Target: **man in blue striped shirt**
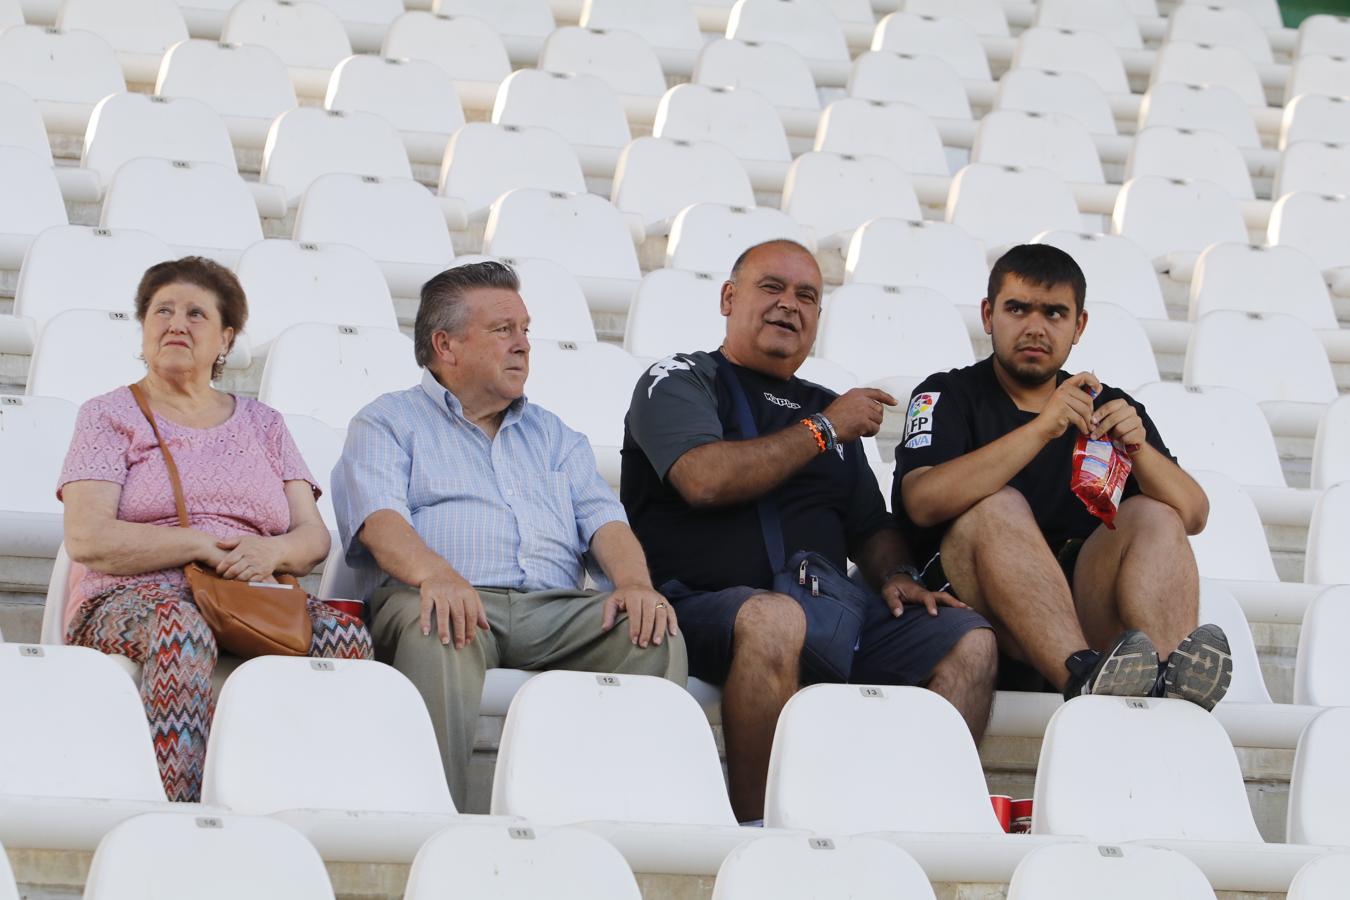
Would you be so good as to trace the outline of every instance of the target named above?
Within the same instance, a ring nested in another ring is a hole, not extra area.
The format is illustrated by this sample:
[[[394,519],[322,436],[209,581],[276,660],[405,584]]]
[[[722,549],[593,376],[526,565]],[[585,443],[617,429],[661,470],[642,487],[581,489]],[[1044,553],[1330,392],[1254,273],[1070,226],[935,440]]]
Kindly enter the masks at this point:
[[[347,561],[358,573],[378,658],[391,663],[416,683],[428,704],[454,799],[462,809],[467,797],[468,768],[486,669],[569,669],[657,675],[684,684],[688,667],[673,608],[652,587],[645,557],[619,502],[597,472],[588,440],[523,395],[529,367],[528,316],[514,271],[498,262],[485,262],[448,269],[424,285],[414,331],[416,360],[425,369],[421,385],[380,396],[352,419],[343,453],[332,475],[332,491]],[[604,594],[582,589],[589,557],[614,589]]]

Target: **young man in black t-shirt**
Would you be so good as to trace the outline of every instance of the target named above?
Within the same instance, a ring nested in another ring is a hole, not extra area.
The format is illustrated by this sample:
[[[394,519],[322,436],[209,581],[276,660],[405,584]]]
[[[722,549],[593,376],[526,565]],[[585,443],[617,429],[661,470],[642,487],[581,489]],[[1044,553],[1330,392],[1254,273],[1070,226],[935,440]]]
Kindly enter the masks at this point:
[[[875,596],[853,655],[851,682],[925,685],[954,703],[978,739],[987,719],[995,676],[996,644],[986,622],[949,595],[924,589],[857,440],[877,433],[890,395],[874,389],[855,389],[841,396],[794,376],[814,343],[821,302],[821,274],[810,251],[790,241],[775,241],[749,248],[736,263],[720,299],[728,330],[721,351],[674,355],[653,365],[637,384],[626,421],[620,493],[655,580],[677,611],[694,676],[723,685],[722,712],[732,806],[741,821],[761,818],[769,755],[776,721],[783,704],[812,673],[801,671],[800,660],[806,629],[803,610],[793,597],[771,590],[774,574],[756,507],[766,497],[777,509],[785,558],[801,550],[816,551],[842,572],[852,558]],[[746,398],[757,438],[741,428],[728,378],[735,378]]]
[[[941,552],[925,573],[992,621],[1004,654],[1030,664],[1068,697],[1086,693],[1181,697],[1211,710],[1228,688],[1232,665],[1226,638],[1216,625],[1197,626],[1199,576],[1187,537],[1204,529],[1209,504],[1200,486],[1177,465],[1144,409],[1123,391],[1101,385],[1091,371],[1070,375],[1061,368],[1087,324],[1085,276],[1070,256],[1050,245],[1025,245],[1013,248],[993,266],[981,316],[993,344],[993,356],[970,367],[930,376],[912,394],[893,487],[893,508],[912,547],[925,559]],[[1133,466],[1112,531],[1091,515],[1070,487],[1073,447],[1079,434],[1113,439],[1128,448]]]

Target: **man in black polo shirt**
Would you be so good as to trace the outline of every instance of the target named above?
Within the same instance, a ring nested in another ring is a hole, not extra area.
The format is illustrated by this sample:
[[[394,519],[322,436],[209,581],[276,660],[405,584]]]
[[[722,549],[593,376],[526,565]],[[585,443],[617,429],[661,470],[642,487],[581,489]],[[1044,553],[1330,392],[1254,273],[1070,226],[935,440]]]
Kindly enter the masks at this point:
[[[926,685],[955,704],[978,740],[987,719],[995,675],[995,642],[986,622],[949,595],[924,589],[857,439],[877,433],[890,394],[858,388],[841,396],[794,376],[814,343],[821,304],[821,274],[810,251],[788,240],[753,246],[737,261],[722,291],[721,312],[729,320],[721,351],[678,354],[656,363],[638,382],[627,414],[620,494],[661,591],[676,607],[689,654],[691,675],[723,685],[722,711],[732,805],[741,821],[761,818],[769,754],[779,711],[803,681],[823,677],[800,667],[806,620],[796,599],[770,590],[774,576],[757,502],[768,497],[780,515],[784,555],[814,550],[842,571],[852,558],[874,594],[852,660],[851,682]],[[746,398],[756,437],[740,426],[727,378],[735,377]]]
[[[1187,536],[1204,529],[1209,504],[1201,487],[1177,465],[1144,409],[1123,391],[1101,385],[1091,371],[1070,376],[1060,369],[1087,324],[1085,277],[1071,256],[1050,245],[1024,245],[1012,248],[993,266],[982,310],[984,329],[992,337],[993,355],[975,365],[930,376],[912,394],[893,487],[893,508],[911,545],[925,560],[940,552],[924,573],[930,586],[947,587],[993,623],[1003,654],[1030,664],[1068,698],[1082,693],[1181,697],[1211,710],[1229,686],[1232,663],[1226,638],[1216,625],[1197,626],[1199,577]],[[1129,449],[1132,466],[1113,531],[1092,516],[1070,487],[1073,447],[1079,434],[1113,439]]]

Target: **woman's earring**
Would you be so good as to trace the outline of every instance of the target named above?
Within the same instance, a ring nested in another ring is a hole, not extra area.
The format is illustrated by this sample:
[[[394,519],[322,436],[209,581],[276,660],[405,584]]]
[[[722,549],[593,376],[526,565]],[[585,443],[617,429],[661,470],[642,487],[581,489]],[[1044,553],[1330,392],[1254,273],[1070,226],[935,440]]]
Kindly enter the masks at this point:
[[[225,364],[227,357],[227,352],[223,352],[217,357],[216,361],[217,365],[223,366]]]

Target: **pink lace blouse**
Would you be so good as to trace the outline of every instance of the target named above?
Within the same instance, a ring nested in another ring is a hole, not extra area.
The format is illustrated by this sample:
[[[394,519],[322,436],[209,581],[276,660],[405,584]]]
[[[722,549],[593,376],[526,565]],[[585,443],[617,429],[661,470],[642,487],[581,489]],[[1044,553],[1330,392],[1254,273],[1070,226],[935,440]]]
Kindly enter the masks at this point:
[[[256,400],[235,396],[235,411],[225,423],[204,430],[178,425],[157,414],[157,424],[175,460],[182,481],[191,527],[223,538],[242,533],[270,536],[286,533],[290,526],[289,508],[284,492],[285,481],[302,480],[309,482],[317,499],[320,493],[279,412]],[[61,500],[63,487],[72,481],[91,480],[113,482],[122,486],[118,509],[119,520],[168,526],[179,525],[172,487],[158,442],[128,388],[124,386],[83,403],[56,491]],[[67,622],[82,601],[126,586],[150,583],[180,586],[185,580],[181,568],[118,577],[88,570],[66,604]]]

